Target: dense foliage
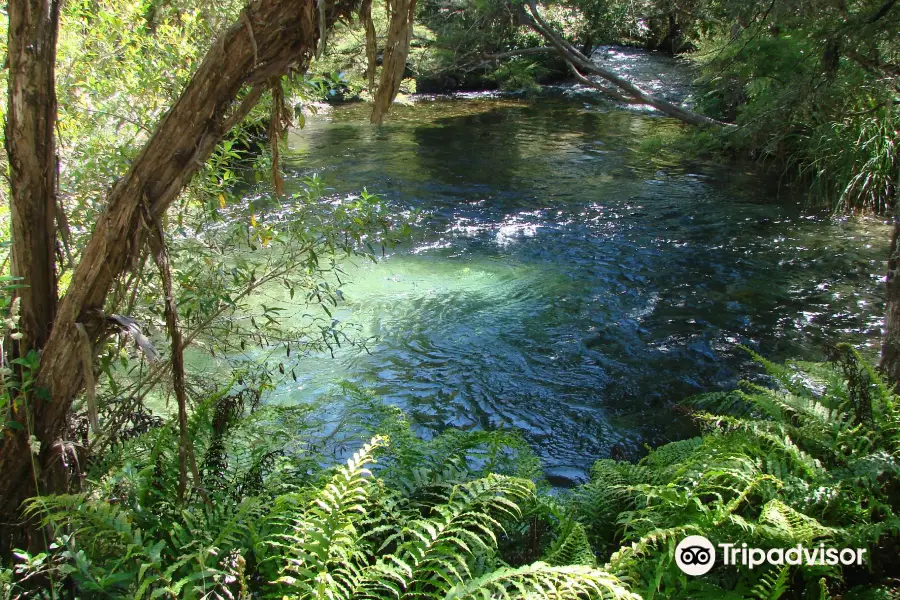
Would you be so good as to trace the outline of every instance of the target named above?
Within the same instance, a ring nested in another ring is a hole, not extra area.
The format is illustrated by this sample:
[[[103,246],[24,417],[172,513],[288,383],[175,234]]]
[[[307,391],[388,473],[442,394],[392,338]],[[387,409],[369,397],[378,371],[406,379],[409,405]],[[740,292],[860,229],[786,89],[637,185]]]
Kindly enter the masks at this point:
[[[604,460],[594,466],[592,481],[575,494],[575,505],[595,545],[606,552],[614,572],[633,581],[634,589],[647,597],[778,598],[790,593],[825,598],[856,585],[868,593],[896,569],[896,542],[898,538],[898,445],[900,441],[900,408],[898,399],[850,346],[840,346],[831,364],[773,364],[757,357],[777,385],[773,387],[744,383],[735,391],[701,396],[688,401],[704,435],[661,446],[636,465]],[[816,567],[723,568],[702,578],[685,579],[671,561],[675,542],[690,534],[704,535],[715,544],[738,541],[762,549],[817,545],[823,541],[838,547],[867,548],[871,560],[863,570]]]
[[[396,210],[389,212],[381,199],[362,190],[354,196],[334,197],[315,176],[297,184],[284,201],[270,186],[271,152],[265,141],[273,99],[268,96],[219,146],[181,196],[164,226],[186,344],[198,347],[229,377],[248,377],[259,381],[296,376],[292,366],[305,355],[344,345],[363,345],[365,341],[330,313],[341,302],[342,261],[373,259],[406,232],[408,215]],[[217,33],[236,15],[242,3],[223,3],[208,7],[153,1],[139,3],[67,2],[62,15],[59,48],[59,134],[61,215],[58,275],[63,294],[104,204],[106,191],[123,175],[152,132],[152,128],[171,106]],[[156,362],[167,340],[147,332],[165,332],[162,279],[145,250],[129,276],[120,280],[105,309],[121,321],[120,333],[95,349],[99,364],[97,387],[100,417],[110,425],[91,447],[97,452],[143,417],[145,400],[161,405],[173,392],[165,382],[169,365]],[[296,121],[302,126],[304,113],[330,89],[319,75],[283,81],[284,96],[297,107]],[[3,356],[3,393],[0,397],[0,432],[14,426],[12,397],[30,384],[16,376]],[[8,276],[8,257],[0,262],[5,317],[13,318],[6,305],[19,282]],[[255,348],[275,346],[290,359],[265,360],[247,355]],[[304,318],[285,323],[285,307],[302,305],[307,308]],[[4,240],[9,238],[6,204],[0,214]],[[39,366],[34,354],[26,367],[35,372]],[[266,293],[270,300],[261,304],[260,293]],[[5,329],[15,333],[15,322]]]
[[[164,425],[121,445],[113,455],[97,463],[91,490],[80,495],[36,498],[29,507],[59,534],[48,554],[22,555],[16,578],[24,587],[30,580],[76,591],[86,597],[140,598],[259,597],[347,598],[356,597],[481,597],[481,593],[531,589],[537,594],[551,594],[558,590],[630,598],[619,580],[589,567],[560,564],[551,548],[549,562],[510,567],[498,557],[505,525],[521,521],[524,507],[535,503],[534,462],[526,447],[512,435],[450,432],[426,443],[413,436],[402,416],[371,401],[361,401],[355,415],[342,415],[341,422],[354,424],[351,433],[335,428],[322,440],[323,427],[311,407],[278,408],[253,406],[253,394],[246,393],[211,399],[193,414],[191,428],[202,464],[203,482],[193,490],[186,506],[173,503],[178,474],[175,424]],[[343,468],[322,469],[325,449],[354,442],[370,428],[390,433],[391,438],[376,437],[356,451]],[[469,465],[476,458],[482,465],[476,469]],[[377,457],[377,472],[368,470]],[[296,430],[310,432],[298,438]]]
[[[726,145],[772,162],[811,185],[812,199],[843,209],[890,213],[897,192],[898,146],[900,139],[900,118],[897,114],[900,48],[895,32],[900,28],[900,12],[889,2],[809,3],[774,2],[769,5],[747,5],[743,11],[725,13],[712,22],[716,25],[697,42],[701,50],[694,57],[702,66],[705,92],[700,105],[737,122],[741,127],[726,139]]]
[[[449,431],[427,442],[416,437],[401,414],[352,389],[348,412],[325,421],[316,407],[262,407],[252,390],[209,398],[193,415],[190,423],[204,475],[184,505],[177,504],[177,429],[174,423],[162,424],[121,444],[89,470],[87,489],[81,494],[35,498],[28,506],[55,536],[48,553],[19,553],[15,570],[6,572],[5,598],[46,586],[93,598],[484,598],[655,598],[887,597],[898,590],[890,577],[897,567],[900,512],[900,400],[850,347],[842,346],[830,364],[772,364],[758,357],[770,376],[771,386],[745,383],[736,391],[699,396],[689,402],[703,435],[658,447],[637,463],[603,459],[594,466],[590,483],[555,498],[540,485],[539,467],[525,445],[510,433]],[[691,534],[704,535],[714,543],[741,542],[764,549],[824,545],[867,549],[870,559],[864,567],[792,566],[755,568],[720,566],[705,577],[689,578],[673,563],[675,543]],[[323,468],[332,452],[339,448],[358,448],[341,468]],[[360,446],[375,430],[383,433]]]

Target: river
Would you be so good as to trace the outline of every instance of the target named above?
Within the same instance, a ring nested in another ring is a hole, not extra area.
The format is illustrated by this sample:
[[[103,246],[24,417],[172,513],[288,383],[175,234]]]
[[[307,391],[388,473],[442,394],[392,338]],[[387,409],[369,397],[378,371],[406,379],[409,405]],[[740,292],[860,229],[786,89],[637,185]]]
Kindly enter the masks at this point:
[[[561,99],[520,100],[487,96],[429,100],[395,108],[389,121],[379,129],[368,124],[368,105],[350,103],[308,120],[304,130],[291,133],[285,165],[289,187],[301,178],[317,173],[335,195],[355,193],[365,187],[400,209],[414,207],[425,215],[414,239],[376,264],[351,265],[339,318],[355,323],[375,340],[370,353],[350,352],[304,359],[297,369],[298,383],[288,379],[275,393],[275,402],[320,400],[341,381],[355,382],[405,410],[420,430],[510,427],[522,432],[542,458],[551,481],[562,484],[580,479],[592,462],[618,448],[633,456],[643,447],[691,434],[691,424],[671,406],[688,395],[733,386],[739,377],[756,373],[737,344],[747,345],[772,358],[821,358],[826,344],[848,340],[872,355],[877,351],[883,308],[880,298],[888,229],[873,219],[832,219],[826,213],[803,211],[803,201],[778,195],[778,184],[750,165],[688,159],[646,141],[675,133],[679,125],[668,119]]]

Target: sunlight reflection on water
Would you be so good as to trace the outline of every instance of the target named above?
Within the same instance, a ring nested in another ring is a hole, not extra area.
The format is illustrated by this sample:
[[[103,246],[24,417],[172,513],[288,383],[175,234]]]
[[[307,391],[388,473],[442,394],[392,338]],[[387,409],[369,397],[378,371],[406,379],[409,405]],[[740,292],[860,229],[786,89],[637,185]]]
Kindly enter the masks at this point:
[[[344,352],[335,357],[305,357],[296,368],[301,382],[285,381],[272,401],[297,403],[321,397],[342,379],[358,383],[406,409],[423,432],[449,427],[513,427],[524,431],[557,481],[574,478],[618,443],[631,450],[684,435],[691,426],[671,411],[671,402],[697,392],[731,386],[750,367],[736,344],[747,344],[776,359],[793,356],[818,358],[825,344],[846,339],[870,351],[877,349],[882,310],[880,291],[887,237],[882,224],[864,220],[830,220],[822,214],[803,214],[796,202],[775,202],[773,186],[747,168],[688,160],[663,150],[642,150],[641,139],[678,130],[671,121],[623,112],[592,111],[570,102],[544,100],[534,104],[500,98],[422,101],[398,108],[383,128],[368,126],[366,106],[348,105],[309,120],[306,129],[291,136],[292,153],[285,163],[292,180],[317,172],[337,195],[367,188],[400,207],[422,209],[426,218],[414,241],[379,263],[347,267],[351,282],[342,289],[346,300],[334,317],[358,323],[364,335],[376,338],[371,354]]]

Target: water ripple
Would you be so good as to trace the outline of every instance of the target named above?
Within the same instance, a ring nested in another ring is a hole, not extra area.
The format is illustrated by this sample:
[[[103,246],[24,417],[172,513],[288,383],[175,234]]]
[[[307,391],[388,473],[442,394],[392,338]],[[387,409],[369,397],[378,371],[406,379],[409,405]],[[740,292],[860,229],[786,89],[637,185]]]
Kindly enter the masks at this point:
[[[399,205],[419,208],[427,217],[412,243],[378,264],[348,269],[353,282],[344,288],[343,317],[357,323],[377,341],[371,353],[305,358],[298,366],[306,385],[281,388],[279,401],[306,401],[343,379],[358,382],[406,409],[422,429],[511,427],[521,430],[540,453],[555,481],[574,477],[615,446],[638,453],[642,445],[684,436],[692,427],[670,407],[687,394],[730,386],[751,367],[736,344],[748,344],[777,359],[792,356],[819,359],[826,344],[846,339],[869,351],[877,348],[883,309],[880,288],[886,250],[884,225],[870,220],[830,220],[827,215],[803,213],[798,202],[776,198],[776,187],[750,167],[700,162],[641,147],[641,138],[678,129],[672,121],[622,112],[601,113],[570,102],[544,101],[534,105],[501,97],[421,102],[398,109],[382,129],[367,125],[367,106],[342,106],[325,118],[310,119],[305,130],[293,136],[289,170],[295,178],[318,172],[338,194],[366,188]]]

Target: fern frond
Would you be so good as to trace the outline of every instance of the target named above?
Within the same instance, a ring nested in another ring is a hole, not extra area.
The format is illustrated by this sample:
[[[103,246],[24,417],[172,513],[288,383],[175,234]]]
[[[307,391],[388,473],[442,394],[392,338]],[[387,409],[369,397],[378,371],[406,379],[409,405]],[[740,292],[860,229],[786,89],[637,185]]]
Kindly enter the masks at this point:
[[[536,563],[516,569],[502,568],[462,585],[453,588],[444,596],[444,600],[458,600],[494,598],[501,600],[509,600],[525,598],[545,600],[556,600],[562,598],[579,598],[629,600],[640,600],[640,596],[629,591],[625,584],[613,575],[584,566],[552,566],[542,563]]]
[[[534,495],[534,485],[530,481],[499,475],[491,475],[487,477],[455,486],[444,504],[434,505],[430,517],[412,520],[397,534],[388,538],[381,549],[397,543],[396,558],[412,567],[413,574],[408,587],[410,593],[420,593],[422,589],[433,587],[446,592],[460,581],[470,578],[473,573],[472,559],[477,555],[492,555],[496,550],[498,542],[496,532],[503,531],[501,520],[515,520],[522,514],[518,503]]]
[[[639,463],[649,468],[650,477],[659,476],[655,474],[661,472],[665,472],[677,465],[686,461],[691,456],[700,449],[703,443],[703,438],[699,437],[695,437],[668,443],[658,447],[653,450]],[[635,480],[631,483],[637,483]]]
[[[356,587],[361,565],[368,559],[365,548],[357,543],[359,533],[356,526],[365,514],[371,474],[365,467],[374,460],[373,453],[385,440],[376,437],[353,455],[343,468],[337,470],[328,483],[306,502],[304,509],[288,518],[288,531],[270,543],[281,552],[285,564],[277,583],[288,586],[295,597],[330,598],[350,598],[349,593]]]
[[[790,545],[797,543],[806,543],[815,539],[834,535],[834,529],[822,525],[815,519],[803,514],[778,499],[768,501],[763,507],[759,519],[760,523],[769,526],[768,532],[773,538],[782,540]]]
[[[791,565],[784,565],[779,568],[771,569],[763,574],[760,578],[759,582],[752,588],[751,593],[752,597],[761,600],[779,600],[788,590],[789,578],[791,571]]]
[[[557,533],[557,537],[545,554],[542,561],[552,566],[575,565],[595,566],[596,562],[594,553],[584,527],[576,521],[567,517],[561,524]]]
[[[666,545],[673,556],[677,541],[689,535],[696,534],[701,534],[705,533],[694,524],[664,529],[656,529],[644,535],[629,545],[624,545],[615,553],[611,556],[607,565],[613,573],[623,573],[634,560],[643,556],[660,546]]]

